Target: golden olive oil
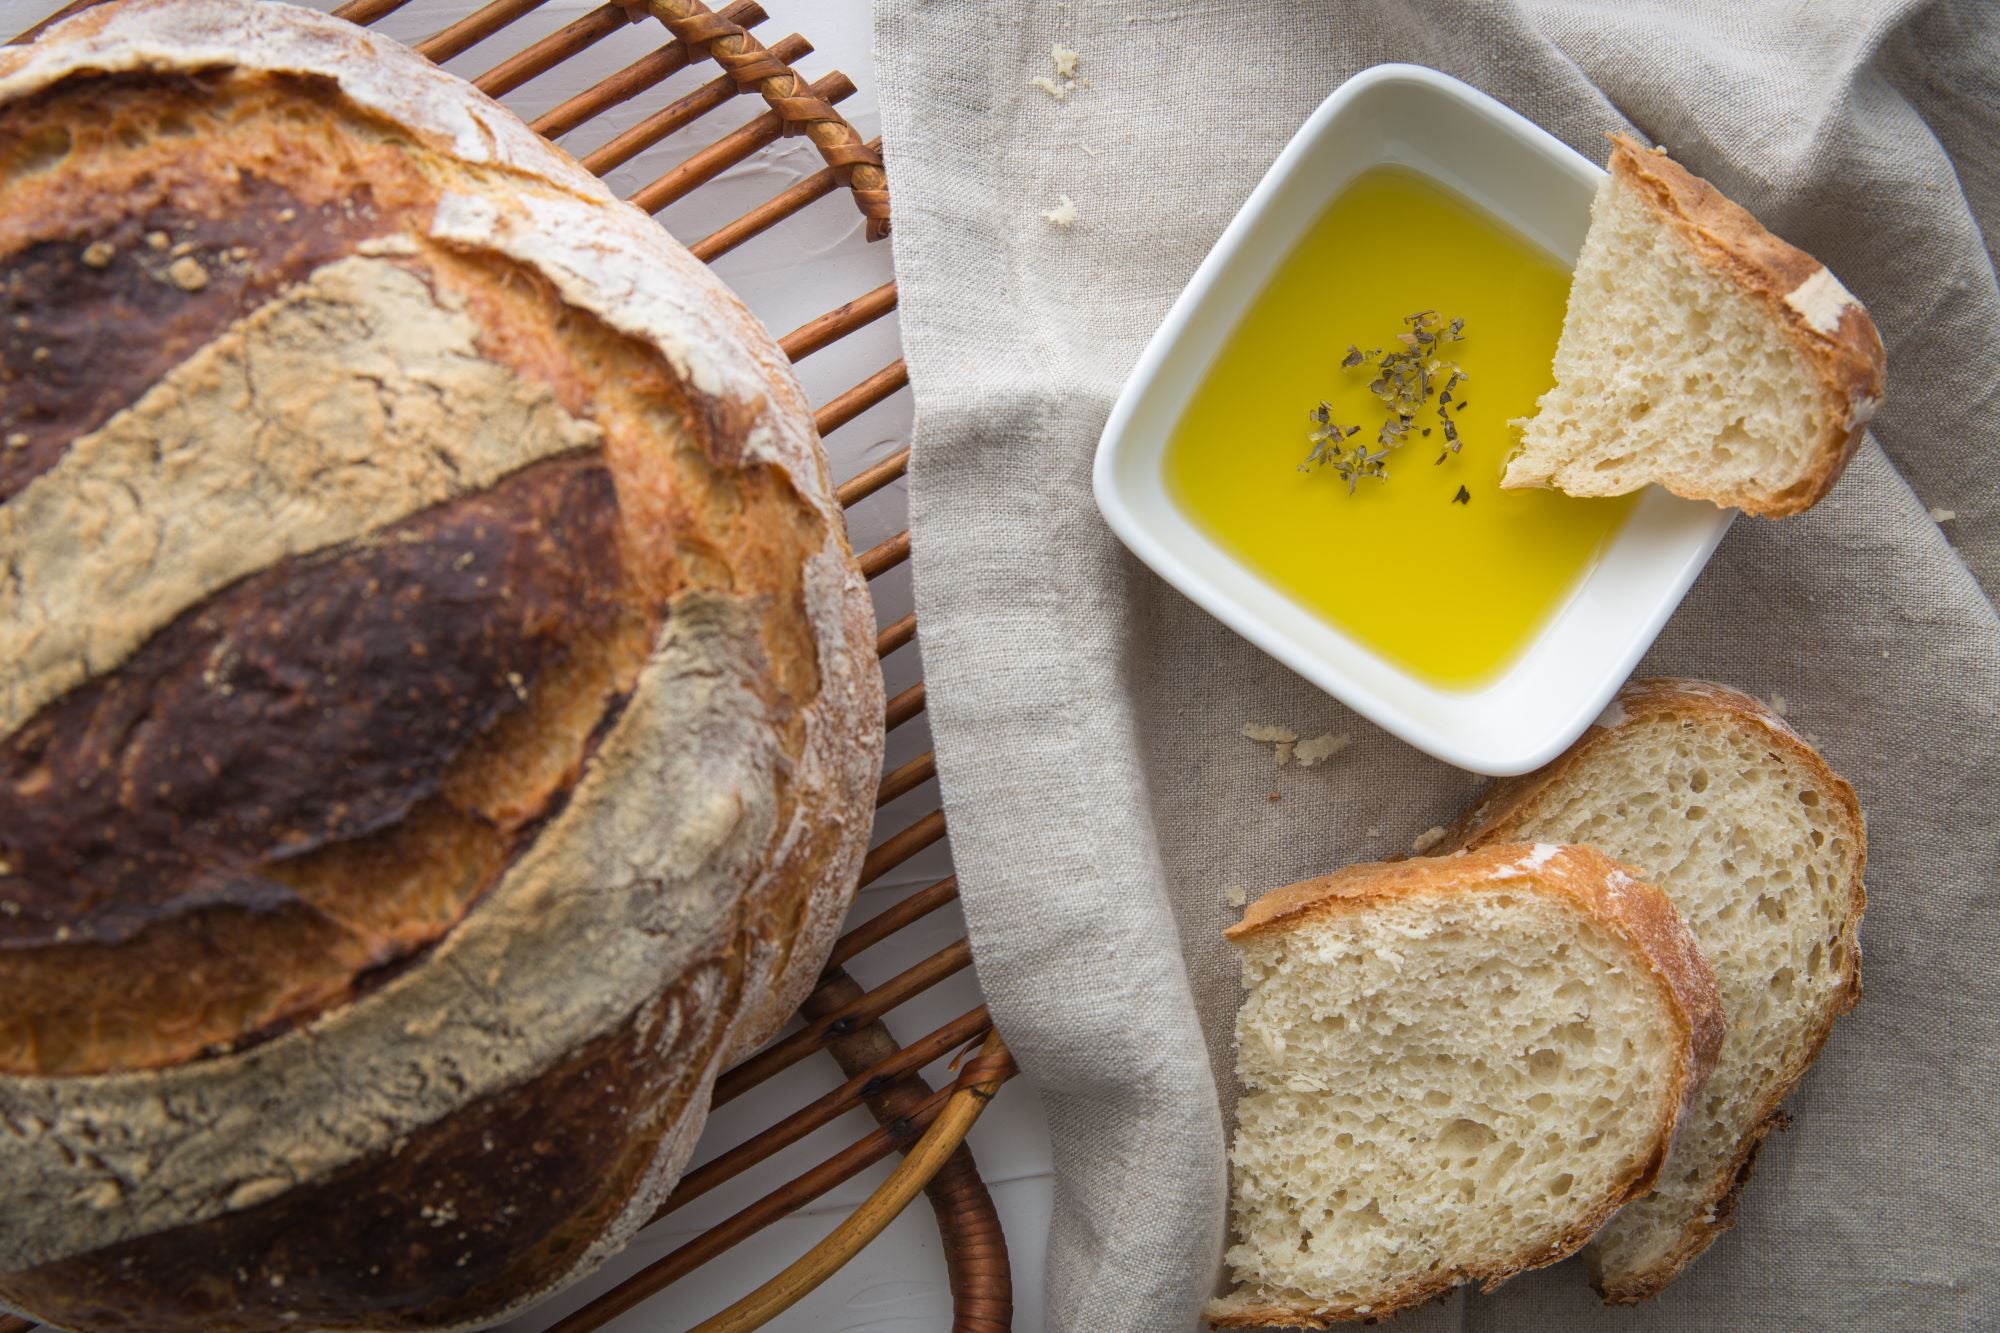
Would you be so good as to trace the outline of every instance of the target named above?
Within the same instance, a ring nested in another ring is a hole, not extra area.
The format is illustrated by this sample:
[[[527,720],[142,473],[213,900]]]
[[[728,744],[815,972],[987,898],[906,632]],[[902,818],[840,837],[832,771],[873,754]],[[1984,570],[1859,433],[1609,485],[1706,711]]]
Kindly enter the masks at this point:
[[[1496,677],[1517,657],[1588,572],[1628,514],[1634,497],[1586,501],[1543,490],[1502,491],[1497,484],[1513,440],[1509,419],[1527,416],[1549,386],[1570,283],[1569,271],[1488,214],[1411,171],[1383,166],[1361,174],[1330,204],[1245,313],[1176,425],[1164,459],[1169,492],[1195,524],[1274,586],[1368,648],[1438,686],[1471,687]],[[1388,411],[1368,389],[1373,367],[1340,368],[1348,347],[1389,348],[1408,315],[1428,309],[1464,322],[1463,340],[1440,348],[1468,377],[1452,391],[1461,451],[1447,456],[1434,398],[1417,411],[1405,444],[1388,455],[1386,479],[1358,478],[1352,494],[1330,468],[1298,469],[1310,451],[1308,413],[1325,400],[1334,421],[1361,428],[1352,443],[1372,442]]]

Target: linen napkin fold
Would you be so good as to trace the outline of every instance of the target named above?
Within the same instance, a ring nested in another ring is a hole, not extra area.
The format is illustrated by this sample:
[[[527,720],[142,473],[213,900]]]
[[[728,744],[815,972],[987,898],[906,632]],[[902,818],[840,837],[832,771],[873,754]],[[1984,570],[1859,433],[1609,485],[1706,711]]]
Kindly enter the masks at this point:
[[[1402,1317],[1406,1329],[1993,1328],[2000,1320],[2000,648],[2000,483],[2000,312],[1992,250],[2000,216],[2000,5],[1830,0],[1809,5],[1365,0],[1344,3],[877,0],[876,33],[902,322],[917,411],[911,498],[917,606],[940,773],[978,972],[999,1026],[1046,1100],[1058,1174],[1045,1291],[1049,1327],[1092,1332],[1189,1329],[1221,1274],[1238,966],[1218,932],[1238,914],[1225,889],[1259,890],[1408,847],[1414,834],[1451,816],[1480,784],[1380,733],[1220,627],[1132,560],[1099,520],[1089,491],[1092,454],[1112,399],[1167,307],[1288,136],[1346,76],[1388,59],[1428,64],[1481,87],[1601,162],[1606,131],[1629,128],[1658,143],[1831,267],[1869,305],[1889,347],[1889,394],[1867,443],[1830,499],[1798,520],[1740,520],[1642,668],[1715,678],[1788,703],[1791,719],[1859,789],[1870,831],[1862,1006],[1839,1025],[1742,1200],[1738,1226],[1657,1300],[1627,1312],[1600,1308],[1574,1262]],[[1282,767],[1236,733],[1251,720],[1353,735],[1352,748],[1320,767]],[[1055,42],[1080,54],[1067,89],[1050,59]]]

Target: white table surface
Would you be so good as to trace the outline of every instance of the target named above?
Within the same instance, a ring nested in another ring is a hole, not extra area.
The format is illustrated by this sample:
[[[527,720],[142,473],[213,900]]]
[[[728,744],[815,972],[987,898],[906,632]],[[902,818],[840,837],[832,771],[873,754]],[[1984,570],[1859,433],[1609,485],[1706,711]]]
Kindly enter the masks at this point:
[[[888,243],[866,244],[858,213],[844,196],[834,195],[717,261],[716,269],[778,335],[890,279]],[[926,1333],[949,1326],[950,1302],[936,1229],[927,1203],[919,1199],[852,1263],[769,1327],[789,1333]],[[1051,1156],[1039,1103],[1026,1079],[1015,1079],[995,1098],[969,1137],[1004,1223],[1013,1266],[1017,1330],[1041,1330],[1040,1290],[1050,1203]],[[614,1333],[672,1333],[713,1314],[803,1253],[887,1176],[892,1156],[607,1326]],[[531,1333],[875,1127],[865,1111],[853,1111],[649,1231],[596,1276],[503,1327],[507,1333]],[[839,109],[867,139],[879,134],[867,0],[762,0],[772,17],[757,31],[766,44],[797,30],[816,44],[795,66],[810,79],[839,68],[858,89]],[[682,240],[696,239],[824,165],[806,139],[782,140],[659,215]],[[812,1058],[726,1108],[702,1139],[695,1161],[711,1157],[841,1081],[833,1061]],[[651,22],[630,26],[505,99],[530,118],[663,42],[664,31]],[[799,374],[819,404],[893,360],[899,351],[894,315],[804,361]],[[843,479],[910,441],[910,395],[901,392],[834,434],[828,443],[833,475]],[[855,959],[848,969],[864,987],[878,984],[964,933],[955,903]],[[622,196],[763,109],[741,98],[612,172],[606,180]],[[474,75],[597,4],[597,0],[551,0],[542,9],[446,65],[457,74]],[[963,972],[890,1014],[888,1025],[899,1040],[910,1041],[981,1002],[970,972]],[[585,153],[666,101],[717,75],[706,62],[581,128],[562,143]],[[853,912],[858,921],[950,871],[948,851],[942,844],[922,852],[863,893]],[[904,526],[904,489],[899,481],[850,515],[853,546],[864,549]],[[377,29],[406,40],[423,36],[480,7],[474,0],[416,0]],[[911,609],[907,566],[875,581],[879,623],[888,624]],[[0,29],[9,35],[31,25],[61,0],[0,0]],[[932,783],[886,808],[877,835],[900,827],[937,801]],[[915,757],[931,744],[922,716],[890,737],[890,765]],[[906,648],[885,665],[891,694],[917,679],[916,653]]]

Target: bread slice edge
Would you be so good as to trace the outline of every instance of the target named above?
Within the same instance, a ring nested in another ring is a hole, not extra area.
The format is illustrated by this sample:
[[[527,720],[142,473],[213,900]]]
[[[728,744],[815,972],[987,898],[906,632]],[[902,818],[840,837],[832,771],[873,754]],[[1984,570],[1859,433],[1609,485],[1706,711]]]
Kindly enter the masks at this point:
[[[1803,355],[1829,401],[1828,424],[1814,445],[1817,462],[1803,478],[1775,492],[1743,491],[1700,496],[1768,519],[1794,515],[1816,504],[1838,481],[1882,398],[1887,358],[1879,333],[1866,310],[1819,260],[1769,232],[1752,214],[1660,150],[1646,150],[1627,135],[1613,133],[1609,171],[1653,208],[1660,218],[1713,271],[1724,276],[1765,309]]]
[[[1550,1244],[1534,1244],[1502,1257],[1456,1270],[1450,1276],[1414,1281],[1361,1308],[1319,1306],[1300,1294],[1239,1289],[1209,1302],[1203,1316],[1213,1326],[1326,1328],[1339,1323],[1376,1320],[1437,1300],[1469,1280],[1489,1291],[1521,1272],[1555,1263],[1579,1251],[1620,1207],[1652,1190],[1680,1123],[1695,1104],[1720,1052],[1724,1031],[1720,994],[1707,960],[1666,896],[1621,864],[1589,846],[1497,843],[1440,856],[1358,865],[1268,892],[1248,907],[1242,920],[1223,932],[1232,941],[1301,925],[1322,914],[1357,911],[1387,900],[1484,890],[1498,883],[1518,881],[1529,891],[1564,897],[1633,946],[1658,982],[1676,1021],[1682,1053],[1674,1072],[1679,1095],[1669,1099],[1651,1157]]]
[[[1518,819],[1530,802],[1561,781],[1605,738],[1630,723],[1668,712],[1706,714],[1757,728],[1805,767],[1839,799],[1841,818],[1852,834],[1858,860],[1843,936],[1849,962],[1841,998],[1807,1036],[1803,1056],[1782,1074],[1760,1106],[1754,1125],[1743,1137],[1702,1218],[1688,1225],[1677,1244],[1652,1268],[1621,1279],[1605,1274],[1593,1260],[1590,1275],[1593,1287],[1608,1304],[1634,1304],[1657,1295],[1736,1222],[1736,1207],[1754,1172],[1757,1156],[1770,1132],[1788,1123],[1782,1105],[1820,1054],[1836,1022],[1859,1002],[1861,991],[1859,928],[1865,912],[1865,821],[1854,790],[1795,729],[1762,702],[1730,686],[1692,678],[1660,677],[1629,681],[1579,740],[1541,770],[1496,782],[1447,829],[1441,847],[1467,849],[1501,843],[1518,835]]]
[[[1771,233],[1752,214],[1658,149],[1645,149],[1627,135],[1613,133],[1606,188],[1627,191],[1691,252],[1698,265],[1731,284],[1761,309],[1801,355],[1821,389],[1824,425],[1811,443],[1812,463],[1802,476],[1780,487],[1667,485],[1673,492],[1767,518],[1790,517],[1823,499],[1842,475],[1883,395],[1886,351],[1867,311],[1820,261]],[[1548,477],[1510,467],[1503,488],[1549,485]]]

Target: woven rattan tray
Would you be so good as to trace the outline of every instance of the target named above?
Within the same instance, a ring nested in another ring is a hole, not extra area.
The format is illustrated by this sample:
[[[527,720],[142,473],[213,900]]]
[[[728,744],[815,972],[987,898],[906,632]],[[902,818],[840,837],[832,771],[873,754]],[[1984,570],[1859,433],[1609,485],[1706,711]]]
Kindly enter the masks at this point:
[[[714,1093],[718,1112],[800,1063],[828,1054],[845,1081],[803,1104],[786,1107],[720,1152],[704,1146],[655,1221],[711,1193],[742,1201],[719,1221],[562,1318],[510,1325],[566,1333],[595,1329],[648,1301],[691,1272],[896,1152],[904,1159],[863,1204],[775,1278],[695,1328],[703,1331],[757,1328],[804,1295],[876,1235],[922,1190],[937,1216],[957,1330],[999,1330],[1011,1325],[1011,1281],[1005,1242],[991,1199],[963,1139],[1013,1067],[981,1004],[901,1046],[883,1019],[970,965],[970,948],[960,937],[869,989],[848,974],[847,964],[953,902],[957,884],[948,874],[851,923],[793,1029],[721,1077]],[[421,21],[447,11],[446,0],[354,0],[333,12],[367,26],[392,20],[397,32],[430,31],[410,45],[433,61],[475,65],[481,45],[498,36],[515,53],[472,77],[478,88],[504,101],[629,28],[658,35],[647,53],[532,119],[534,128],[578,154],[584,166],[602,177],[714,113],[754,107],[754,112],[627,196],[655,215],[792,135],[808,139],[824,166],[704,235],[679,237],[705,262],[751,243],[808,207],[859,209],[869,241],[888,234],[888,192],[877,144],[866,143],[835,107],[855,89],[838,71],[809,82],[790,67],[813,48],[801,35],[766,42],[756,33],[768,16],[754,0],[738,0],[713,10],[696,0],[639,0],[603,4],[560,26],[535,19],[546,0],[496,0],[432,32]],[[914,660],[915,616],[905,614],[881,627],[877,645],[892,678],[912,681],[887,703],[891,764],[880,785],[878,837],[861,870],[861,887],[882,880],[946,838],[928,751],[899,764],[896,732],[919,718],[926,701]],[[858,1106],[871,1111],[879,1126],[773,1188],[746,1186],[746,1173]],[[895,308],[893,283],[862,292],[781,338],[795,363],[833,346]],[[896,358],[817,407],[818,431],[828,436],[906,387],[906,367]],[[907,444],[847,479],[838,490],[852,527],[857,505],[895,505],[890,488],[908,466]],[[884,584],[909,559],[908,531],[898,531],[859,556],[882,609]],[[592,124],[616,107],[628,127],[608,136]],[[0,1333],[24,1333],[33,1323],[0,1315]],[[787,241],[777,235],[764,242],[782,263]],[[81,0],[47,21],[94,2]]]

